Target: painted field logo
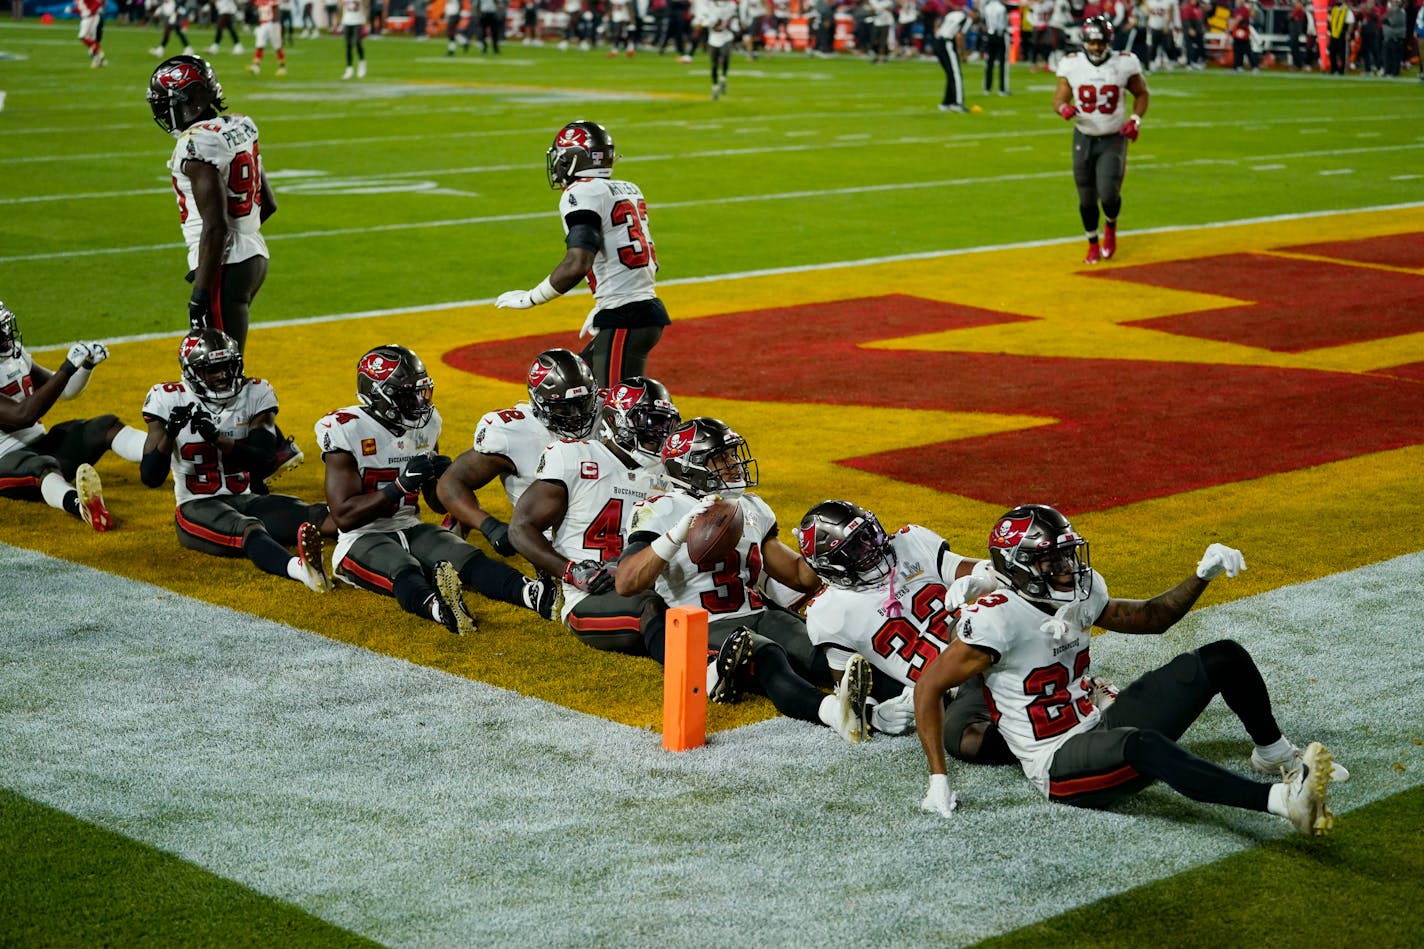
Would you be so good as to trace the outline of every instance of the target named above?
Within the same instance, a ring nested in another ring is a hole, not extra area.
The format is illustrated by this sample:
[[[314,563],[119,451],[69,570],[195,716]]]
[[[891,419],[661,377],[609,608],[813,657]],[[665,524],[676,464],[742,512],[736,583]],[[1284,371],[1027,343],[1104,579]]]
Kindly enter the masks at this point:
[[[1279,353],[1355,344],[1424,331],[1424,274],[1402,272],[1398,237],[1388,264],[1375,264],[1352,243],[1328,248],[1340,260],[1364,259],[1364,267],[1309,260],[1307,265],[1350,292],[1317,293],[1303,316],[1301,269],[1262,254],[1248,276],[1231,277],[1235,295],[1248,303],[1175,315],[1145,319],[1160,347],[1149,360],[1124,351],[1083,357],[1017,352],[917,348],[910,338],[934,336],[941,348],[953,332],[1035,322],[1035,318],[899,294],[711,316],[680,324],[657,345],[658,377],[676,396],[841,407],[867,429],[884,430],[884,409],[1002,415],[1036,420],[1007,431],[963,436],[898,416],[905,447],[856,456],[852,447],[834,463],[1009,509],[1030,498],[1050,503],[1070,516],[1424,443],[1424,390],[1406,367],[1355,372],[1281,367]],[[561,334],[473,345],[450,352],[446,362],[471,372],[519,379],[529,351],[566,342]],[[1216,272],[1198,260],[1099,271],[1088,278],[1192,289]],[[1200,338],[1236,343],[1236,362],[1198,360]],[[736,352],[736,373],[707,372],[707,352]],[[1421,362],[1399,346],[1400,362]],[[1056,313],[1039,321],[1061,329]],[[1423,240],[1417,265],[1424,269]]]

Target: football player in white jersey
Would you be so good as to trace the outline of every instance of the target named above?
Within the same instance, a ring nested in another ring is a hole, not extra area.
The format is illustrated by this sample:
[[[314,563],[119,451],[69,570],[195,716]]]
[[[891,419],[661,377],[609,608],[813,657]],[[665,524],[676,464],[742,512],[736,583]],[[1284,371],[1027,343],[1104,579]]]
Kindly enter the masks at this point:
[[[512,509],[533,479],[544,448],[558,439],[585,439],[591,432],[599,403],[598,390],[588,366],[579,357],[566,349],[551,349],[534,358],[527,377],[528,402],[484,415],[476,427],[472,447],[457,457],[438,483],[438,499],[465,530],[479,530],[497,553],[507,557],[517,553],[508,534],[508,525],[482,507],[475,492],[496,478],[500,478]]]
[[[603,408],[606,430],[598,440],[557,440],[544,449],[534,479],[517,502],[509,527],[510,538],[518,552],[544,574],[562,579],[562,619],[579,639],[594,648],[643,655],[650,653],[643,632],[667,608],[652,590],[627,598],[616,593],[614,575],[636,504],[662,489],[661,448],[681,419],[665,386],[647,377],[632,377],[609,389]]]
[[[566,255],[553,271],[533,289],[508,291],[497,297],[496,307],[522,309],[543,304],[570,291],[586,278],[595,301],[579,337],[593,336],[581,353],[600,385],[606,387],[624,379],[645,375],[648,356],[670,321],[665,306],[656,296],[655,277],[658,264],[643,194],[634,183],[612,178],[616,156],[613,137],[598,123],[580,120],[560,128],[545,156],[550,187],[562,192],[559,211],[565,233]]]
[[[1161,634],[1184,616],[1214,577],[1246,569],[1241,552],[1219,544],[1209,545],[1192,575],[1148,601],[1110,598],[1103,577],[1091,569],[1087,543],[1060,512],[1044,505],[1023,505],[1002,515],[989,536],[990,560],[1002,587],[963,609],[953,642],[920,674],[915,691],[916,724],[932,775],[922,807],[947,817],[957,804],[948,783],[943,740],[943,696],[977,675],[983,677],[999,729],[1030,780],[1049,800],[1085,807],[1108,807],[1158,779],[1191,799],[1277,814],[1308,835],[1325,833],[1334,821],[1324,801],[1328,782],[1349,777],[1318,742],[1301,749],[1284,737],[1273,714],[1267,686],[1249,653],[1233,640],[1220,640],[1179,656],[1128,685],[1104,711],[1089,697],[1090,627],[1132,634]],[[1191,754],[1176,742],[1216,695],[1220,695],[1256,745],[1249,758],[1253,771],[1285,778],[1275,785],[1251,780]]]
[[[220,52],[223,33],[225,28],[231,36],[234,44],[232,50],[233,54],[242,54],[244,50],[234,24],[238,23],[239,11],[237,0],[214,0],[213,6],[216,17],[216,28],[213,43],[208,47],[207,52],[213,54]]]
[[[147,98],[156,123],[177,139],[169,164],[183,236],[188,248],[188,281],[194,284],[188,307],[191,329],[215,328],[227,333],[245,350],[250,305],[266,277],[269,251],[259,228],[277,208],[260,156],[257,127],[251,118],[239,113],[218,114],[226,109],[222,88],[209,64],[198,56],[180,55],[163,61],[151,76]]]
[[[367,18],[367,0],[341,0],[341,24],[345,45],[346,68],[342,76],[343,80],[353,78],[353,51],[357,59],[354,75],[358,78],[364,78],[367,73],[363,39]]]
[[[1079,197],[1079,212],[1089,243],[1084,262],[1091,265],[1114,256],[1116,251],[1117,223],[1122,203],[1121,190],[1126,170],[1128,141],[1136,141],[1150,98],[1139,59],[1132,52],[1112,52],[1113,26],[1104,16],[1086,19],[1082,29],[1083,51],[1065,56],[1058,65],[1053,107],[1063,119],[1074,122],[1073,151],[1073,174]],[[1105,226],[1100,245],[1098,229],[1100,205]],[[1132,95],[1132,114],[1127,115],[1125,94]]]
[[[136,464],[142,457],[144,432],[124,424],[113,414],[61,422],[47,430],[41,420],[59,399],[73,399],[84,391],[93,368],[108,357],[108,348],[97,342],[74,343],[62,364],[54,373],[36,363],[24,347],[16,315],[0,301],[0,496],[23,500],[42,499],[48,506],[71,513],[101,533],[114,525],[103,499],[101,482],[93,465],[108,449]]]
[[[707,45],[711,68],[711,99],[718,99],[727,92],[727,79],[733,44],[741,28],[737,0],[712,0],[707,11],[708,20]]]
[[[266,47],[270,45],[274,48],[278,63],[276,74],[279,77],[286,75],[286,58],[283,46],[283,34],[282,25],[279,19],[279,8],[284,4],[284,0],[253,0],[258,20],[254,37],[254,58],[248,69],[255,75],[260,73],[262,61]]]
[[[825,653],[833,675],[840,675],[854,656],[864,656],[877,671],[870,721],[876,731],[901,735],[914,729],[913,686],[927,664],[944,650],[952,637],[951,622],[965,603],[999,586],[989,574],[989,563],[956,555],[940,535],[913,523],[888,535],[874,513],[846,500],[827,500],[810,508],[796,532],[801,552],[827,586],[806,608],[806,627],[811,642]],[[956,758],[974,763],[1005,764],[1016,761],[993,724],[978,681],[958,690],[946,711],[946,750]]]
[[[627,533],[627,547],[617,569],[616,591],[631,596],[653,588],[666,607],[696,607],[708,611],[708,698],[726,703],[739,699],[743,681],[753,672],[760,691],[786,716],[828,726],[853,743],[865,738],[865,704],[870,682],[869,669],[852,670],[835,696],[827,696],[811,682],[830,682],[824,658],[812,645],[799,615],[768,607],[758,590],[768,576],[805,595],[817,591],[822,582],[802,556],[779,539],[776,517],[764,500],[746,490],[758,483],[758,469],[745,440],[717,418],[699,417],[686,421],[668,437],[661,452],[669,490],[638,505]],[[737,547],[717,563],[695,564],[685,546],[692,521],[719,499],[733,500],[741,510],[744,526]],[[660,662],[664,659],[663,619],[656,616],[644,632],[650,655]]]
[[[463,597],[462,583],[490,598],[524,607],[550,618],[556,590],[552,581],[531,580],[506,565],[493,560],[452,533],[419,519],[420,494],[439,512],[434,485],[451,461],[437,452],[442,420],[433,405],[433,383],[421,359],[404,346],[383,345],[366,352],[357,365],[358,404],[332,412],[318,421],[315,431],[325,466],[325,489],[332,516],[339,530],[333,558],[334,572],[347,583],[395,598],[404,611],[441,623],[454,634],[471,633],[477,628]]]
[[[216,329],[189,332],[178,346],[182,381],[159,383],[149,390],[142,409],[148,430],[140,472],[145,486],[159,488],[172,471],[176,503],[175,520],[180,546],[224,558],[244,555],[266,573],[299,581],[315,592],[326,593],[331,587],[323,561],[321,526],[327,519],[326,504],[309,504],[294,497],[254,492],[254,483],[274,466],[278,443],[274,422],[279,407],[270,383],[245,376],[242,352],[232,338]],[[298,553],[293,557],[287,548],[296,546]]]
[[[188,16],[188,12],[186,0],[162,0],[157,9],[157,15],[164,25],[164,31],[160,43],[149,51],[157,57],[163,58],[169,38],[176,34],[182,44],[184,54],[192,55],[194,51],[184,30],[184,24]]]

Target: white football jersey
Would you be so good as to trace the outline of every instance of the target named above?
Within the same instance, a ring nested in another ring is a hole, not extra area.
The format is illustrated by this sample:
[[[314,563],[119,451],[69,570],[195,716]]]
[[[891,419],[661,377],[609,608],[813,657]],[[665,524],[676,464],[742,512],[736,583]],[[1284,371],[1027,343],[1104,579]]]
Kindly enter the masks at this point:
[[[740,28],[738,7],[735,0],[713,0],[708,9],[708,33],[706,39],[709,46],[721,47],[733,42],[736,33]]]
[[[250,494],[250,472],[239,469],[230,470],[218,448],[198,437],[189,426],[176,435],[172,448],[170,468],[173,476],[176,505],[198,498]],[[236,440],[246,438],[253,428],[253,420],[267,412],[276,412],[278,404],[273,387],[263,379],[247,378],[229,405],[214,413],[220,433]],[[148,392],[141,412],[145,419],[167,422],[174,410],[185,405],[200,405],[212,412],[182,381],[156,384]]]
[[[515,472],[504,477],[503,485],[512,507],[532,482],[544,449],[557,439],[534,414],[529,403],[520,403],[511,408],[489,413],[482,417],[475,430],[473,441],[474,451],[506,457],[515,467]]]
[[[0,360],[0,396],[17,403],[29,397],[36,387],[31,374],[34,363],[31,356],[17,343],[11,354]],[[46,427],[37,419],[32,425],[13,431],[0,430],[0,457],[34,442],[44,434]]]
[[[1056,75],[1068,81],[1072,89],[1071,103],[1079,110],[1073,121],[1077,130],[1093,137],[1118,133],[1126,122],[1127,112],[1125,103],[1129,94],[1127,86],[1132,77],[1142,75],[1141,63],[1133,53],[1112,51],[1102,65],[1093,65],[1082,52],[1066,55],[1059,63]]]
[[[226,183],[226,215],[229,228],[224,263],[237,263],[255,256],[268,256],[267,246],[260,232],[261,188],[263,168],[259,152],[257,126],[247,115],[230,113],[196,123],[179,134],[169,165],[177,197],[182,232],[188,248],[188,268],[196,270],[199,254],[198,247],[203,221],[193,195],[192,183],[184,170],[185,161],[200,161],[215,167],[221,180]]]
[[[1048,776],[1054,753],[1066,738],[1097,726],[1101,715],[1088,696],[1089,648],[1092,620],[1071,624],[1068,636],[1058,641],[1040,628],[1050,617],[1011,590],[1003,589],[983,596],[963,610],[957,632],[963,643],[992,649],[999,657],[983,674],[992,718],[1031,782],[1047,797]],[[1095,572],[1088,600],[1058,614],[1063,617],[1078,616],[1098,618],[1108,602],[1108,592],[1102,577]]]
[[[561,482],[566,489],[568,504],[564,519],[554,528],[551,544],[561,556],[576,563],[584,560],[611,561],[622,555],[624,541],[636,504],[661,489],[662,468],[627,467],[602,441],[555,441],[544,450],[536,470],[536,479]],[[586,594],[567,584],[563,584],[563,618]]]
[[[684,544],[655,580],[655,590],[670,607],[692,607],[705,609],[713,620],[741,617],[761,612],[765,607],[756,587],[762,579],[763,563],[761,549],[763,542],[776,533],[776,518],[766,502],[754,494],[745,494],[739,499],[744,522],[742,536],[734,552],[713,567],[702,568],[692,562]],[[629,535],[641,532],[664,533],[701,502],[696,498],[681,491],[652,497],[640,504],[634,513]]]
[[[317,422],[314,429],[316,442],[322,455],[334,451],[345,451],[352,455],[358,468],[364,493],[372,493],[395,482],[407,462],[416,455],[435,451],[441,430],[441,418],[437,410],[433,410],[429,422],[421,428],[407,430],[398,437],[359,406],[352,406],[329,413]],[[350,530],[340,530],[332,561],[338,564],[359,536],[366,533],[399,531],[419,524],[419,492],[405,495],[395,512]]]
[[[853,652],[866,657],[876,669],[903,685],[913,685],[927,664],[948,646],[950,617],[945,606],[947,590],[964,558],[952,552],[943,537],[920,525],[906,525],[890,537],[897,560],[892,576],[874,588],[855,590],[829,585],[807,606],[806,621],[808,635],[814,645],[826,648],[827,661],[833,670],[844,670]]]
[[[592,267],[587,277],[595,302],[594,312],[656,297],[654,276],[658,265],[649,225],[645,199],[638,187],[630,182],[600,178],[581,178],[569,185],[560,198],[559,213],[567,235],[568,230],[567,217],[572,212],[590,210],[600,215],[603,246],[596,254]]]
[[[364,0],[341,0],[341,23],[342,27],[364,25],[366,21],[366,12]]]

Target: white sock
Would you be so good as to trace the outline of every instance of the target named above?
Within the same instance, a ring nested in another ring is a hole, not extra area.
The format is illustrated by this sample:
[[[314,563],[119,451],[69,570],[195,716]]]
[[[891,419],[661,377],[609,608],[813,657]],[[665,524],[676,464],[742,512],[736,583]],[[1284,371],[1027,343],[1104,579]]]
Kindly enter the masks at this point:
[[[818,716],[822,723],[834,730],[838,730],[840,725],[840,710],[839,701],[835,695],[828,695],[823,698],[818,710]]]
[[[1293,749],[1292,743],[1282,735],[1277,741],[1269,745],[1257,745],[1255,749],[1257,756],[1267,761],[1275,761],[1282,760],[1289,756]]]
[[[131,426],[124,426],[120,433],[114,438],[111,447],[113,451],[125,460],[135,463],[141,462],[147,433]]]
[[[1267,811],[1277,816],[1288,818],[1289,814],[1287,809],[1288,785],[1284,783],[1278,783],[1271,786],[1269,790]]]
[[[66,497],[71,493],[77,493],[73,487],[57,472],[50,472],[43,477],[40,486],[41,493],[45,503],[54,508],[62,510],[68,510],[65,505]]]
[[[299,582],[305,583],[305,571],[301,561],[297,556],[292,556],[287,563],[287,573],[290,578]]]

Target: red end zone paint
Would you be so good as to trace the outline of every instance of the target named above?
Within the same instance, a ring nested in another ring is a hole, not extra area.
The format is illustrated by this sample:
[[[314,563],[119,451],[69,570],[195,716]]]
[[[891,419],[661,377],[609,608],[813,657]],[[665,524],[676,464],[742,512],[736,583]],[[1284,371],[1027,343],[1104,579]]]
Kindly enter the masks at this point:
[[[1071,515],[1424,442],[1424,387],[1405,380],[1352,374],[1254,367],[867,349],[858,343],[938,330],[1028,319],[904,296],[891,296],[709,317],[672,325],[652,354],[650,372],[678,396],[693,395],[757,402],[804,402],[1049,416],[1061,421],[1032,429],[952,441],[953,432],[905,431],[906,444],[939,435],[947,439],[936,444],[862,457],[847,443],[845,465],[1006,507],[1029,500],[1055,504]],[[444,361],[460,369],[512,380],[523,379],[531,353],[573,341],[563,334],[475,345],[448,353]]]
[[[1285,247],[1280,250],[1351,261],[1410,269],[1424,269],[1424,233],[1411,233],[1351,241],[1332,242]]]
[[[1148,265],[1123,267],[1091,273],[1092,277],[1238,298],[1257,302],[1213,310],[1141,320],[1129,324],[1180,335],[1239,344],[1279,352],[1298,352],[1424,331],[1424,276],[1346,266],[1329,262],[1300,260],[1249,254],[1236,254]]]

